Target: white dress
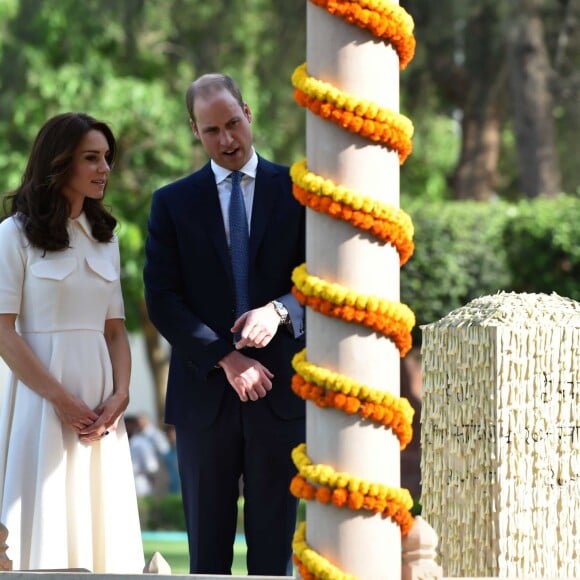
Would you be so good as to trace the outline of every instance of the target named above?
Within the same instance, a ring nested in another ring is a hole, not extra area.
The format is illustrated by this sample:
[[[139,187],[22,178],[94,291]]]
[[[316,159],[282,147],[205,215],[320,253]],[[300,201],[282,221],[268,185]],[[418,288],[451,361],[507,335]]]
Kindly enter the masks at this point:
[[[13,562],[13,570],[69,568],[83,568],[100,573],[142,573],[144,558],[136,496],[127,435],[122,419],[117,429],[96,443],[82,444],[73,430],[63,426],[50,403],[10,375],[0,416],[0,520],[8,529],[8,556]],[[98,243],[92,237],[89,221],[83,215],[69,222],[70,249],[57,252],[43,252],[28,243],[17,220],[13,216],[0,223],[0,313],[17,313],[17,330],[42,362],[65,387],[94,409],[113,391],[112,367],[103,333],[105,319],[125,317],[121,291],[118,242]]]

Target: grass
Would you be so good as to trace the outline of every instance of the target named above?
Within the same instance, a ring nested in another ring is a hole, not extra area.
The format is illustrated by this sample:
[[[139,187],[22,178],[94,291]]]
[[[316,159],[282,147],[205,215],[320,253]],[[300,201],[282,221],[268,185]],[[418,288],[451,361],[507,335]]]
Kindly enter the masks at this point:
[[[155,551],[159,552],[170,565],[172,574],[189,574],[189,560],[187,542],[186,540],[159,540],[146,538],[143,542],[146,562]],[[232,570],[232,575],[247,575],[247,571],[245,559],[246,553],[246,547],[244,542],[236,542],[234,548],[234,560]]]
[[[154,552],[159,552],[168,563],[173,574],[189,574],[189,562],[188,547],[186,539],[176,538],[163,538],[163,531],[172,530],[185,530],[185,524],[182,511],[181,497],[176,494],[159,497],[153,497],[139,498],[140,508],[140,518],[142,522],[146,522],[146,529],[153,531],[157,530],[161,532],[159,538],[153,538],[147,532],[143,540],[144,552],[146,562]],[[245,542],[236,540],[234,547],[234,559],[232,567],[232,575],[247,575],[246,558],[246,549]],[[238,506],[238,523],[237,528],[238,536],[243,533],[243,500],[240,498]]]
[[[143,544],[146,562],[154,552],[159,552],[168,563],[173,574],[189,574],[189,559],[187,541],[183,539],[163,538],[163,530],[184,530],[185,524],[182,511],[181,498],[177,496],[166,496],[161,498],[140,498],[140,515],[142,523],[147,522],[145,529],[161,532],[157,539],[148,534],[144,534]],[[243,537],[243,499],[240,499],[238,505],[237,539],[234,545],[234,559],[232,567],[232,575],[247,576],[246,557],[246,546]],[[305,520],[305,505],[301,500],[298,510],[298,521]]]

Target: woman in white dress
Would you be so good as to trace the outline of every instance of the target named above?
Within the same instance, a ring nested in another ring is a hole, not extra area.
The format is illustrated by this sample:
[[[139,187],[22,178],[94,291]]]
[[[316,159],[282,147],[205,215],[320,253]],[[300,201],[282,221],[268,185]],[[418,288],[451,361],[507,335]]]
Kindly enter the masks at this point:
[[[0,520],[8,529],[8,554],[15,570],[84,568],[97,573],[140,573],[145,563],[128,441],[122,416],[129,402],[130,354],[121,292],[118,242],[113,232],[117,221],[104,207],[102,201],[115,151],[115,139],[108,126],[83,113],[65,113],[47,121],[36,138],[20,187],[4,201],[8,217],[0,223],[0,354],[11,370],[0,417]]]

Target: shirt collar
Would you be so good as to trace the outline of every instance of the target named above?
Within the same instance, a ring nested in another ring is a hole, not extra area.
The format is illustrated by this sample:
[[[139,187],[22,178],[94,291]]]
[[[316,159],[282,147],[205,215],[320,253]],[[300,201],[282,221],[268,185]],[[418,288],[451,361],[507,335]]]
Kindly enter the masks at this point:
[[[244,174],[249,176],[255,180],[258,162],[258,157],[253,147],[252,148],[252,155],[248,161],[240,170]],[[230,176],[232,172],[231,170],[221,167],[211,159],[211,167],[215,177],[216,183],[219,184]]]
[[[70,220],[74,224],[78,224],[85,233],[89,238],[94,239],[92,233],[92,227],[86,216],[84,210],[78,217]]]

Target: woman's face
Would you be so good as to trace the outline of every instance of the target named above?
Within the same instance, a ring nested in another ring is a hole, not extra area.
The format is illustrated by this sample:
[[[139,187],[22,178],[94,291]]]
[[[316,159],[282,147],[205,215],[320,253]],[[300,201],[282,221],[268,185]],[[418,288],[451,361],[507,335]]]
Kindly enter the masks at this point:
[[[71,208],[71,217],[77,217],[82,211],[84,198],[99,199],[103,197],[110,170],[107,158],[109,154],[109,146],[105,135],[97,130],[90,130],[83,138],[74,153],[69,178],[63,189],[63,194],[69,201]]]

